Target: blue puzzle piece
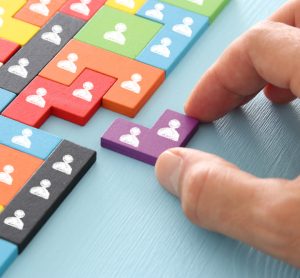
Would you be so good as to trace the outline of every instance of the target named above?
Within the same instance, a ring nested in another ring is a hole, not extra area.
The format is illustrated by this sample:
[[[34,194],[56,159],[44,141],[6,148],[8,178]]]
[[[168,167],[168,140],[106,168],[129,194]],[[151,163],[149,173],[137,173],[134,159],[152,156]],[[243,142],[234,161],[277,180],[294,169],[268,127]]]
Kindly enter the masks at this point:
[[[44,160],[49,156],[58,145],[61,141],[61,139],[48,133],[43,131],[26,125],[15,121],[6,117],[0,116],[0,143],[7,146]]]
[[[16,96],[15,94],[8,91],[0,88],[0,112],[2,112],[8,105]]]
[[[11,243],[7,241],[0,239],[0,278],[6,270],[13,262],[16,258],[18,254],[18,250],[17,245]]]
[[[168,75],[197,39],[199,38],[209,25],[209,18],[171,5],[154,0],[150,0],[138,11],[138,15],[164,24],[164,26],[161,30],[139,55],[136,59],[142,62],[162,69],[166,71]]]

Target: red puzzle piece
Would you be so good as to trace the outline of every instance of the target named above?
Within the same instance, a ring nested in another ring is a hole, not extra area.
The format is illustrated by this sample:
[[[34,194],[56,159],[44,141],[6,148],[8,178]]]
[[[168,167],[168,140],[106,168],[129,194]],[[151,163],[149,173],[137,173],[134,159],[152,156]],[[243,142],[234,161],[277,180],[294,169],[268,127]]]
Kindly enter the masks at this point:
[[[77,124],[82,125],[86,124],[101,105],[102,98],[111,87],[115,83],[116,79],[88,69],[85,69],[82,73],[70,86],[68,86],[37,76],[6,109],[3,113],[3,115],[28,125],[36,127],[40,127],[47,119],[50,115],[54,115],[58,117]]]
[[[0,62],[3,63],[7,62],[19,49],[20,47],[20,45],[16,44],[16,43],[5,40],[0,38]]]

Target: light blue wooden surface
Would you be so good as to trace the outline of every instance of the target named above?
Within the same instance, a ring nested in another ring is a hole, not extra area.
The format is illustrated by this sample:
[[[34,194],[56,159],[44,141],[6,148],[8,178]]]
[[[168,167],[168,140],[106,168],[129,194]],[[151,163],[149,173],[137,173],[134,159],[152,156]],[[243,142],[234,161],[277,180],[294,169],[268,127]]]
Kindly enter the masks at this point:
[[[300,272],[249,247],[225,237],[199,229],[188,222],[181,212],[179,202],[160,188],[154,176],[153,167],[100,148],[99,138],[118,115],[102,108],[86,127],[82,128],[52,117],[45,125],[43,129],[98,151],[98,162],[48,222],[24,252],[6,273],[4,278],[69,277],[75,278],[106,277],[197,277],[213,278],[300,277]],[[237,164],[242,168],[260,176],[293,178],[300,173],[299,157],[300,153],[300,101],[285,107],[272,106],[262,96],[256,98],[242,110],[237,110],[216,123],[202,126],[189,146],[216,153]],[[216,59],[229,43],[253,24],[269,15],[282,4],[285,0],[232,0],[228,7],[206,32],[134,121],[150,127],[167,107],[182,112],[184,102],[197,80]]]

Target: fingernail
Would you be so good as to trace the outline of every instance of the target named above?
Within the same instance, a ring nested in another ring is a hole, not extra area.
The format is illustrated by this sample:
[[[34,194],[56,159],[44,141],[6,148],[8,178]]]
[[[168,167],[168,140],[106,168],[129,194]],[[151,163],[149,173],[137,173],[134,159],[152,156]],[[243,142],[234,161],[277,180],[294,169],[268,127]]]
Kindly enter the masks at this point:
[[[156,174],[159,181],[162,186],[171,193],[179,197],[179,180],[181,171],[182,163],[183,161],[181,157],[177,155],[170,151],[165,151],[159,158],[156,164]]]

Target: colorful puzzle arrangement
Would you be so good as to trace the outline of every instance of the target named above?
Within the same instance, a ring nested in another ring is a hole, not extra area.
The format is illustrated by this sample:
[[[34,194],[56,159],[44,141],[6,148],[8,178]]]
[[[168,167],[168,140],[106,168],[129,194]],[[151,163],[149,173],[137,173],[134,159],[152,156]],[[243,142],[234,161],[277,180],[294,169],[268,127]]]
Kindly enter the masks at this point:
[[[52,115],[83,126],[101,106],[132,118],[137,114],[194,43],[225,6],[228,0],[57,0],[0,0],[0,194],[0,276],[14,259],[27,245],[67,195],[89,169],[96,160],[95,152],[37,129]],[[123,119],[116,120],[101,139],[102,146],[153,165],[159,154],[170,147],[184,146],[197,129],[198,122],[179,113],[167,110],[151,129],[135,124]]]

